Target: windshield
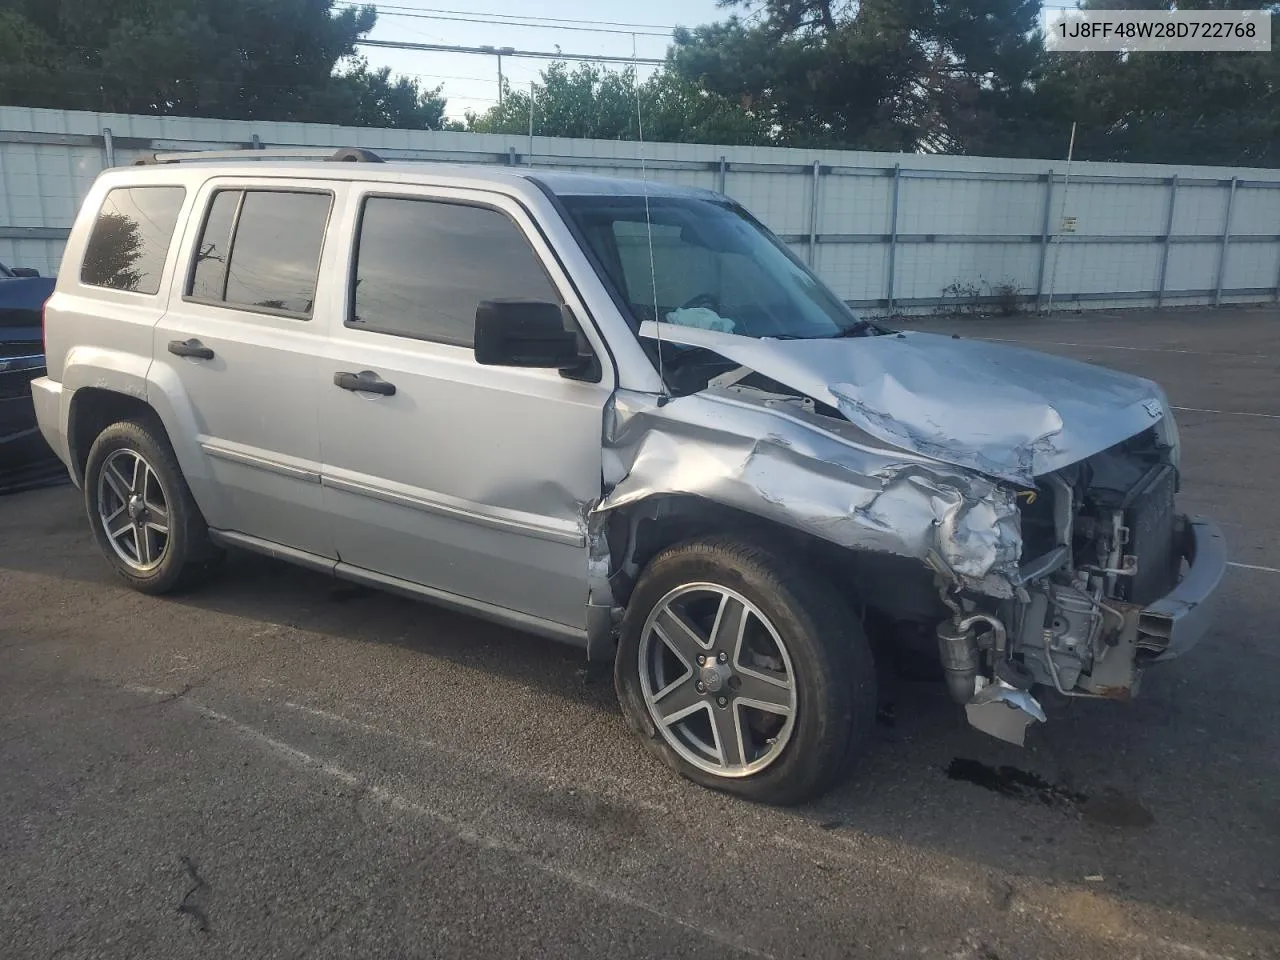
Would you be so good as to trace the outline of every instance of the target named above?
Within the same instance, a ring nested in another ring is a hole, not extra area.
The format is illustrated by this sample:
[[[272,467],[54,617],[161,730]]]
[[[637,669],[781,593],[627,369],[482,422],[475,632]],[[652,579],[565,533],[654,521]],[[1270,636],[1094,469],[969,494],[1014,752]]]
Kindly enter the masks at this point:
[[[564,202],[596,257],[607,280],[630,309],[633,321],[655,320],[760,338],[816,338],[842,336],[862,326],[848,308],[759,223],[733,204],[693,198],[652,197],[648,202],[650,226],[646,227],[645,197],[584,196],[564,198]]]

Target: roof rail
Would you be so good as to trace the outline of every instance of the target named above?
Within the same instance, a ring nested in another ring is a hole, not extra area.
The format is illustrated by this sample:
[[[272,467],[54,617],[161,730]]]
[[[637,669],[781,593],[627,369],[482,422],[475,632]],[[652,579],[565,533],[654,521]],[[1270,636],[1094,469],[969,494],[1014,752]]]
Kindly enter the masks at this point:
[[[376,153],[362,148],[347,147],[335,150],[323,147],[300,147],[259,149],[247,148],[228,150],[159,153],[136,160],[134,165],[148,165],[213,160],[318,159],[327,161],[348,162],[385,162]]]

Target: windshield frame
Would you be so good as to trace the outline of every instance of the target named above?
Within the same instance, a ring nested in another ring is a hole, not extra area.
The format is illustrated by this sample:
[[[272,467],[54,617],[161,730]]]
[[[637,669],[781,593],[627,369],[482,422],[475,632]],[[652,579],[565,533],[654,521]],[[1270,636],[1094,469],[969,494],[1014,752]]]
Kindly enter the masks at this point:
[[[684,196],[667,193],[650,195],[628,194],[591,194],[553,195],[555,204],[568,228],[633,333],[638,337],[645,318],[640,317],[587,236],[577,212],[581,207],[599,209],[614,206],[633,209],[637,205],[680,207],[695,211],[699,205],[718,207],[743,221],[802,274],[812,281],[814,293],[825,302],[824,312],[848,320],[831,334],[810,337],[774,335],[773,339],[823,339],[847,336],[866,327],[869,322],[858,317],[852,310],[793,250],[747,210],[730,198],[716,195],[700,196]],[[744,333],[736,334],[756,339],[768,339]]]

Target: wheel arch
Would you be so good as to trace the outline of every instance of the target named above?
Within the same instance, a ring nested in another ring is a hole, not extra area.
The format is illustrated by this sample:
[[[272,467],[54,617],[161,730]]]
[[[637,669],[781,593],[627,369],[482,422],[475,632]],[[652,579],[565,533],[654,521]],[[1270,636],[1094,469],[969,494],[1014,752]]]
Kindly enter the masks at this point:
[[[73,480],[83,486],[85,465],[94,440],[109,424],[126,419],[147,419],[169,445],[201,511],[214,523],[221,514],[221,500],[210,475],[200,445],[197,415],[172,369],[160,364],[150,364],[145,377],[125,376],[107,371],[111,376],[95,378],[87,367],[79,366],[74,389],[69,400],[66,414],[68,458]]]
[[[114,390],[98,387],[81,387],[73,393],[69,404],[67,435],[68,450],[73,478],[77,486],[83,486],[89,451],[97,437],[109,426],[118,421],[144,418],[149,419],[165,430],[158,413],[144,399]]]
[[[699,537],[725,534],[741,537],[763,547],[812,560],[838,561],[853,552],[812,534],[698,495],[664,493],[651,496],[611,511],[605,520],[604,533],[610,558],[611,588],[615,602],[626,603],[646,565],[660,552],[680,542]]]
[[[697,495],[659,493],[616,509],[605,515],[600,538],[609,562],[608,590],[615,606],[625,608],[646,565],[663,550],[683,541],[704,536],[726,534],[740,537],[767,549],[798,559],[816,576],[824,578],[843,595],[864,620],[870,614],[887,622],[929,620],[946,614],[940,603],[932,571],[915,558],[847,547],[765,517]]]

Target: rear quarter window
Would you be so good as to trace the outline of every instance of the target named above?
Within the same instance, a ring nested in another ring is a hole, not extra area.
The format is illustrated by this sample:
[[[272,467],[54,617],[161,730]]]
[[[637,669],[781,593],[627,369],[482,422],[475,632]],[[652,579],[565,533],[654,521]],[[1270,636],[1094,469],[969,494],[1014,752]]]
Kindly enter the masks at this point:
[[[86,249],[80,272],[81,283],[153,296],[158,291],[168,252],[185,196],[185,188],[178,186],[141,186],[111,189],[106,196],[95,221]]]

